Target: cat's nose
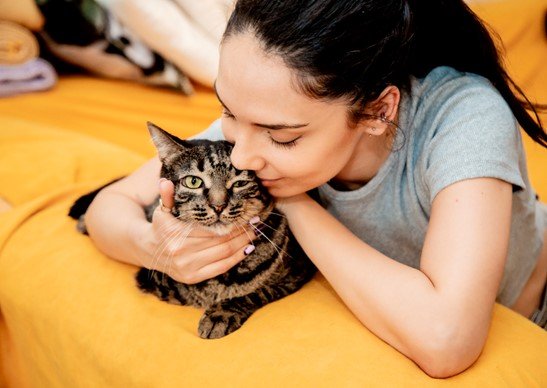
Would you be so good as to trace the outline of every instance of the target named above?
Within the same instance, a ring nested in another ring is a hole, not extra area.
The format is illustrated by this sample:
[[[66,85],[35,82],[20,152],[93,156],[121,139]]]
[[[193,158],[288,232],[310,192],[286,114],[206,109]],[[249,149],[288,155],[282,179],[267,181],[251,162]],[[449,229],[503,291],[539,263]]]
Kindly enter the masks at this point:
[[[218,205],[211,205],[211,206],[216,213],[219,214],[226,208],[226,204],[220,204]]]

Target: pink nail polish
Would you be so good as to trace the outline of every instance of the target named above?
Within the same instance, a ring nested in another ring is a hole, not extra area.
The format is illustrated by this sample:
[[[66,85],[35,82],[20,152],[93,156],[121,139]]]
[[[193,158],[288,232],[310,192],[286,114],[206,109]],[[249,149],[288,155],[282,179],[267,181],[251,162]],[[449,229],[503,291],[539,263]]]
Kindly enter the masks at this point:
[[[259,216],[254,216],[256,217],[251,218],[249,221],[250,224],[254,224],[253,225],[258,223],[259,221],[260,223],[260,219]]]
[[[247,255],[249,255],[251,253],[255,250],[255,246],[253,245],[248,245],[244,250],[244,254]]]

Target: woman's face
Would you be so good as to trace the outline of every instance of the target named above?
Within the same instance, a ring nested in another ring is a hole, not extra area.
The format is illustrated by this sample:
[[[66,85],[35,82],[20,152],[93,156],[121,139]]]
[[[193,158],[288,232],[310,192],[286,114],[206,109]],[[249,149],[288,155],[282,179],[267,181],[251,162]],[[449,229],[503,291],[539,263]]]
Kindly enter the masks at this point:
[[[336,177],[348,164],[363,134],[361,129],[347,127],[347,106],[341,101],[328,102],[312,99],[296,91],[291,71],[278,56],[266,54],[252,34],[238,34],[228,38],[221,47],[219,72],[216,82],[217,94],[224,108],[222,127],[226,139],[234,144],[231,159],[235,168],[254,170],[273,196],[288,197],[308,191]]]

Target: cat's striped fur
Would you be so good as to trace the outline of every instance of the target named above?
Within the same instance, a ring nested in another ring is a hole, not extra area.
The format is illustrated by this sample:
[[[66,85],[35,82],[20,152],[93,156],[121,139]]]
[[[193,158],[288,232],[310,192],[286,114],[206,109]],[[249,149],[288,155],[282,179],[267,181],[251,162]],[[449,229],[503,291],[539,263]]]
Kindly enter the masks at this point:
[[[149,129],[162,164],[161,176],[175,183],[175,204],[171,213],[185,223],[201,225],[219,234],[235,232],[254,217],[259,216],[258,231],[259,239],[254,240],[255,249],[242,261],[227,272],[212,279],[191,285],[178,282],[161,272],[141,268],[136,277],[139,288],[169,302],[184,305],[190,305],[206,309],[197,327],[201,338],[220,338],[238,329],[254,311],[261,307],[296,291],[314,275],[316,268],[306,256],[290,232],[286,218],[274,208],[273,200],[252,171],[238,170],[230,163],[231,144],[225,141],[190,140],[184,141],[149,123]],[[150,219],[157,201],[145,210]],[[198,188],[189,188],[196,186],[201,179],[202,185]]]

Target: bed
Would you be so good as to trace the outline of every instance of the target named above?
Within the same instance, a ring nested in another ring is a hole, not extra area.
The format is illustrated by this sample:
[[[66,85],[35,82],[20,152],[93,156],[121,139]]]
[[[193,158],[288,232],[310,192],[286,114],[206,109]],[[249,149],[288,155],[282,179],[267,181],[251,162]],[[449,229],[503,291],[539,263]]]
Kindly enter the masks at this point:
[[[175,91],[83,75],[62,76],[53,91],[29,94],[0,100],[0,195],[14,207],[0,214],[0,387],[147,387],[230,386],[420,386],[547,387],[547,333],[500,304],[495,307],[491,329],[482,355],[470,369],[448,380],[431,379],[414,364],[368,331],[349,311],[320,274],[297,293],[262,308],[251,317],[242,329],[220,340],[202,340],[195,333],[201,312],[195,308],[169,305],[136,290],[134,276],[138,268],[111,260],[100,253],[87,237],[75,232],[75,221],[66,216],[70,205],[80,194],[130,172],[154,154],[145,123],[151,121],[185,138],[206,128],[221,112],[213,92],[200,86],[190,98]],[[510,72],[535,101],[547,102],[547,41],[543,30],[545,2],[515,0],[475,5],[476,10],[500,32],[506,45]],[[531,179],[541,198],[547,198],[547,151],[525,139]]]

